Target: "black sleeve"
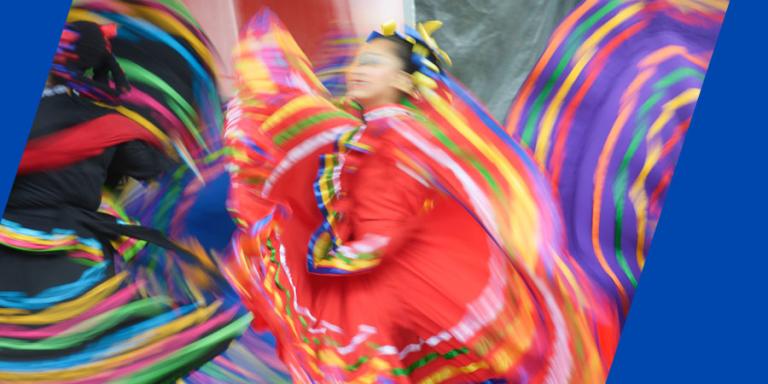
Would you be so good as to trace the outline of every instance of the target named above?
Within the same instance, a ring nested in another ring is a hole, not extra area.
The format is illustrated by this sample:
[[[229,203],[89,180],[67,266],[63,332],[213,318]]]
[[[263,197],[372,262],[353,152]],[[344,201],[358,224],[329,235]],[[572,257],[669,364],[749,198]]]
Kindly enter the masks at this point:
[[[131,141],[117,146],[115,153],[109,166],[108,173],[107,185],[116,185],[124,177],[130,177],[139,180],[148,180],[156,177],[173,166],[173,162],[160,151],[148,144],[140,141]]]

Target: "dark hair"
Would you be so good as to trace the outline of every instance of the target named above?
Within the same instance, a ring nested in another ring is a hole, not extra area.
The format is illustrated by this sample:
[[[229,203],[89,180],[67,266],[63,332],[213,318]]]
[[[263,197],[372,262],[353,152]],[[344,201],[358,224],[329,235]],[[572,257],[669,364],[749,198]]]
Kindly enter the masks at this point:
[[[83,95],[101,101],[111,103],[115,102],[119,95],[131,87],[112,52],[109,37],[105,35],[100,25],[90,22],[78,21],[66,24],[56,53],[50,75],[51,82],[66,85]],[[114,82],[114,87],[110,84],[110,80]]]
[[[411,74],[418,70],[418,66],[412,62],[412,58],[413,44],[394,35],[390,36],[379,36],[371,40],[384,40],[389,41],[395,43],[396,49],[395,55],[400,59],[403,64],[403,70],[408,73]]]
[[[75,43],[72,47],[73,59],[68,61],[68,64],[81,70],[92,69],[100,69],[105,66],[107,58],[111,53],[109,49],[107,40],[101,30],[99,25],[91,22],[79,21],[67,24],[67,28],[77,33],[77,39]]]

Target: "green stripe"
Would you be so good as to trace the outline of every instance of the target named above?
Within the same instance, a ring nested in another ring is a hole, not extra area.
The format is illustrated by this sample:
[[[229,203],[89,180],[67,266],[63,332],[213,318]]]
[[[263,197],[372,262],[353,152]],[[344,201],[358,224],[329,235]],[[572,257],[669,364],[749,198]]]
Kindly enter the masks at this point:
[[[278,145],[282,145],[288,140],[295,136],[308,127],[325,121],[334,118],[343,118],[348,116],[347,114],[337,111],[329,111],[306,118],[292,125],[284,130],[274,138],[274,143]]]
[[[170,186],[160,201],[152,218],[153,227],[162,230],[167,229],[172,219],[172,215],[169,214],[170,210],[178,203],[182,189],[180,185],[181,181],[188,172],[188,168],[185,166],[178,168],[171,177],[172,179],[169,184]]]
[[[291,316],[292,312],[290,307],[291,301],[291,295],[289,291],[280,283],[279,278],[281,267],[281,263],[276,261],[276,249],[272,244],[271,239],[268,239],[266,245],[270,253],[270,257],[271,261],[277,265],[277,268],[274,279],[275,284],[280,290],[284,292],[286,299],[285,305],[284,309],[287,316]]]
[[[703,79],[703,75],[700,71],[689,68],[679,68],[654,83],[653,89],[657,91],[640,106],[637,119],[639,123],[628,148],[619,166],[613,188],[613,198],[616,209],[616,215],[614,223],[614,244],[617,262],[635,289],[638,282],[623,252],[622,243],[624,212],[624,207],[629,186],[629,165],[634,158],[650,126],[647,116],[653,107],[660,103],[666,93],[666,89],[687,78]]]
[[[230,323],[205,337],[186,346],[180,349],[164,359],[148,366],[132,375],[123,378],[114,382],[121,384],[144,383],[157,382],[159,378],[169,374],[193,362],[209,352],[220,343],[228,339],[236,337],[244,332],[249,325],[253,315],[248,314]]]
[[[74,263],[89,267],[92,267],[97,265],[101,263],[103,261],[94,261],[87,259],[72,257],[71,259]]]
[[[178,0],[157,0],[166,6],[173,11],[173,16],[177,17],[181,17],[197,29],[201,29],[200,25],[196,21],[184,4]]]
[[[166,82],[158,76],[137,64],[129,60],[118,58],[118,61],[126,76],[131,82],[143,84],[159,91],[165,95],[165,105],[179,118],[196,141],[202,148],[207,148],[207,144],[200,134],[194,121],[197,119],[197,113],[193,107],[174,89]]]
[[[147,243],[145,240],[137,240],[137,242],[125,251],[122,255],[123,260],[125,261],[129,261],[133,259],[136,255],[136,254],[142,250],[146,247]]]
[[[616,210],[616,217],[614,223],[614,245],[616,252],[616,260],[624,273],[630,281],[633,287],[637,288],[637,279],[631,269],[622,249],[622,242],[625,198],[627,192],[629,180],[628,167],[631,161],[634,157],[649,127],[646,116],[650,111],[652,107],[659,103],[665,94],[662,90],[654,94],[642,104],[638,111],[639,129],[636,129],[632,139],[619,167],[613,189],[613,197]]]
[[[232,155],[235,151],[230,147],[224,147],[207,155],[203,158],[203,162],[208,165],[216,161],[225,156]]]
[[[421,123],[430,130],[433,135],[456,156],[467,161],[480,173],[495,195],[497,199],[505,200],[504,195],[499,185],[486,168],[482,164],[479,160],[465,151],[448,137],[444,133],[436,124],[429,119],[419,113],[413,113],[412,115]],[[409,103],[405,105],[408,106],[416,112],[415,108],[416,107]]]
[[[87,325],[79,332],[53,336],[48,338],[31,340],[27,340],[8,338],[0,338],[0,348],[6,348],[15,350],[36,351],[46,351],[67,349],[92,340],[129,317],[142,317],[146,318],[160,314],[164,309],[168,308],[169,300],[162,298],[147,298],[127,304],[123,306],[84,321],[82,325]]]
[[[397,368],[392,371],[395,376],[408,376],[417,369],[421,368],[427,365],[437,359],[441,357],[447,360],[451,360],[460,355],[468,354],[469,352],[468,348],[464,347],[450,351],[445,354],[441,355],[435,352],[430,353],[413,363],[407,368]]]
[[[704,73],[694,68],[688,67],[684,67],[676,70],[665,76],[653,85],[653,89],[657,91],[671,86],[687,78],[692,77],[702,82],[704,78]]]
[[[364,356],[359,358],[357,362],[353,364],[346,367],[347,370],[353,372],[358,369],[359,369],[361,365],[370,360],[370,358],[366,356]]]
[[[619,0],[613,0],[602,7],[585,21],[576,27],[573,33],[569,34],[566,44],[566,51],[555,69],[536,99],[528,117],[522,137],[522,141],[526,146],[530,147],[536,125],[540,118],[541,111],[545,101],[553,89],[556,83],[560,82],[560,78],[566,68],[581,45],[582,41],[580,40],[587,31],[610,12],[614,10],[623,3]],[[578,46],[575,41],[579,41]]]
[[[169,188],[157,209],[157,212],[154,216],[154,227],[160,229],[166,229],[169,225],[172,219],[171,215],[169,213],[175,204],[177,203],[181,193],[181,188],[178,184],[174,184]]]

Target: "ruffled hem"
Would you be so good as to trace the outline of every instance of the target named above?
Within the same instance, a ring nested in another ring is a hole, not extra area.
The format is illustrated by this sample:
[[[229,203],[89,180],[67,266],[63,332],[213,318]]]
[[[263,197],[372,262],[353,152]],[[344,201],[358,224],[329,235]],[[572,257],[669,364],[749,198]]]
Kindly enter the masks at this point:
[[[96,383],[105,382],[154,382],[183,375],[197,365],[202,365],[210,355],[244,331],[251,319],[250,315],[238,316],[237,308],[223,309],[221,301],[203,305],[196,303],[180,305],[167,296],[147,296],[142,293],[145,289],[145,279],[130,280],[126,271],[105,279],[104,263],[85,272],[78,281],[62,286],[53,287],[33,297],[11,292],[0,292],[0,347],[0,382],[18,382]]]
[[[92,266],[105,261],[105,254],[104,245],[96,238],[82,236],[72,229],[54,228],[48,231],[30,228],[3,217],[0,221],[0,245],[21,251],[29,252],[31,257],[38,253],[65,252],[72,260],[81,264]],[[130,261],[146,246],[147,242],[126,236],[121,236],[110,241],[110,245],[125,262]],[[131,219],[109,197],[105,196],[100,211],[114,217],[117,223],[123,225],[138,225],[137,221]]]
[[[102,244],[97,239],[81,237],[74,230],[54,229],[50,231],[45,231],[28,228],[10,220],[3,218],[0,222],[0,244],[7,247],[32,253],[55,252],[67,252],[70,257],[76,259],[81,259],[87,262],[97,263],[104,260],[104,253]]]

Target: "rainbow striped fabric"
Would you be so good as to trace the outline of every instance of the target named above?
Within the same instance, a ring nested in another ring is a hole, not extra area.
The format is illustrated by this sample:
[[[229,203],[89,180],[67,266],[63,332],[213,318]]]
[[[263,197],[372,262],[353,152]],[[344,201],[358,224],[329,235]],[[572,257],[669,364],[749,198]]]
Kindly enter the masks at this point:
[[[0,241],[4,246],[31,252],[51,252],[64,251],[68,253],[69,257],[84,263],[97,263],[103,261],[104,255],[101,243],[92,238],[82,238],[73,230],[55,229],[49,232],[24,227],[8,219],[3,218],[0,222]]]
[[[169,259],[165,250],[151,246],[139,253],[133,265],[124,266],[137,278],[146,278],[149,292],[168,294],[180,301],[192,297],[223,301],[225,308],[236,310],[239,321],[245,318],[239,298],[219,272],[216,253],[226,252],[226,248],[214,247],[191,228],[191,220],[203,220],[218,228],[235,227],[225,209],[226,191],[208,192],[206,188],[227,175],[226,162],[229,152],[223,145],[223,103],[218,93],[216,78],[219,59],[210,42],[181,1],[173,0],[149,1],[111,1],[96,0],[77,2],[69,17],[118,23],[118,36],[112,47],[135,90],[125,98],[126,108],[131,108],[156,125],[167,135],[174,156],[183,161],[176,167],[151,184],[132,184],[115,197],[114,205],[143,224],[161,231],[193,252],[197,259],[186,259],[179,255]],[[288,382],[285,368],[275,355],[274,345],[269,334],[255,332],[244,326],[238,329],[243,335],[237,338],[220,354],[210,357],[210,361],[184,378],[183,382],[192,383],[249,382]],[[226,231],[216,232],[211,229],[216,243],[228,244],[231,234]]]
[[[205,184],[226,173],[222,145],[222,104],[216,84],[216,58],[209,42],[181,1],[75,1],[67,20],[118,24],[118,34],[111,46],[134,89],[123,96],[117,111],[134,120],[162,139],[170,156],[181,161],[178,167],[149,185],[131,184],[121,191],[105,191],[101,210],[126,223],[138,223],[163,231],[190,251],[190,255],[180,255],[127,237],[112,242],[121,257],[112,262],[105,261],[98,241],[78,238],[66,230],[47,234],[33,233],[5,221],[0,228],[0,238],[23,249],[66,250],[80,262],[92,265],[77,282],[53,287],[31,298],[18,292],[0,292],[0,382],[121,383],[165,382],[184,376],[183,383],[256,382],[287,382],[283,367],[274,355],[274,346],[269,336],[248,330],[253,317],[243,309],[239,299],[217,269],[217,261],[185,230],[188,216]],[[109,277],[113,267],[117,275]]]
[[[181,2],[176,0],[145,1],[80,0],[75,2],[68,16],[68,22],[79,21],[89,21],[101,24],[117,24],[117,35],[112,41],[113,52],[132,86],[132,90],[121,96],[117,111],[134,120],[155,134],[165,143],[168,154],[187,163],[191,168],[196,169],[196,160],[214,152],[221,135],[223,115],[216,80],[217,66],[216,57],[210,42]]]
[[[533,152],[535,160],[547,171],[563,211],[570,252],[579,263],[614,299],[625,315],[638,282],[685,134],[688,128],[727,5],[728,0],[661,0],[653,1],[587,0],[579,4],[554,32],[544,52],[520,90],[510,109],[506,125],[508,132]]]

